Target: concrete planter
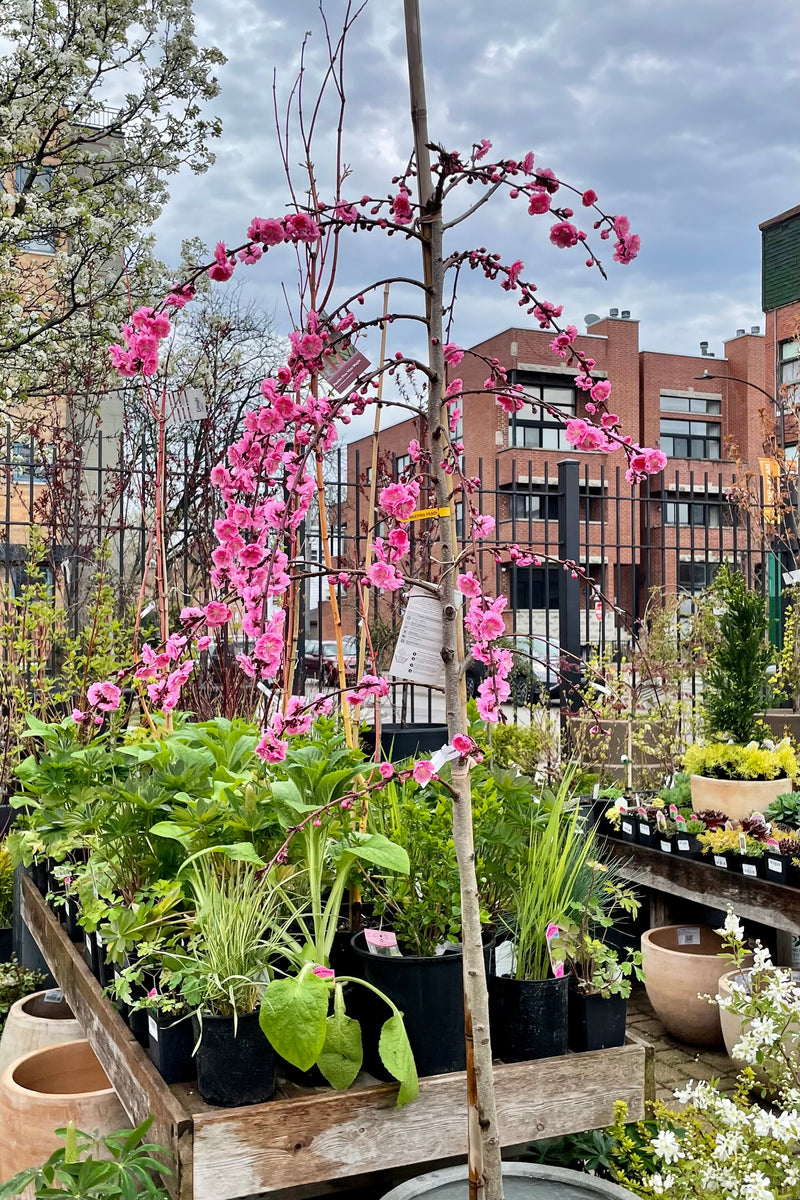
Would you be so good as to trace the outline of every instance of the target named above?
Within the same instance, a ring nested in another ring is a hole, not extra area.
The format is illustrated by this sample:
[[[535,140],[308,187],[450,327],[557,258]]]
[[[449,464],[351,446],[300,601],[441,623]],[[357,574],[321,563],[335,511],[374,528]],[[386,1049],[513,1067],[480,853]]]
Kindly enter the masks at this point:
[[[46,1047],[83,1038],[84,1030],[64,1000],[48,1000],[47,996],[53,996],[53,991],[46,990],[34,993],[15,1002],[9,1011],[0,1042],[0,1076],[9,1063],[23,1056]]]
[[[741,820],[756,812],[764,812],[777,797],[792,791],[792,781],[787,778],[763,781],[719,780],[692,774],[691,781],[692,809],[695,813],[710,809],[725,812],[732,820]]]
[[[129,1122],[115,1092],[88,1043],[82,1040],[49,1047],[24,1056],[9,1064],[0,1078],[0,1179],[6,1179],[23,1169],[40,1165],[63,1143],[54,1133],[71,1119],[79,1130],[102,1135],[129,1127]]]
[[[671,1036],[693,1045],[719,1045],[723,1041],[719,1009],[698,995],[716,995],[720,978],[725,974],[728,964],[719,955],[723,945],[720,935],[709,926],[666,926],[650,930],[642,938],[643,973],[647,995],[657,1015]]]
[[[636,1200],[635,1194],[614,1183],[580,1172],[541,1164],[519,1163],[504,1163],[503,1168],[503,1181],[506,1200]],[[466,1165],[440,1169],[407,1181],[385,1195],[384,1200],[416,1200],[421,1197],[431,1200],[468,1200],[468,1173]]]
[[[722,1032],[726,1050],[739,1069],[743,1069],[747,1064],[734,1056],[733,1049],[750,1027],[750,1022],[731,1012],[719,1009]],[[800,1048],[800,1038],[798,1030],[800,1023],[800,1013],[798,1017],[784,1033],[782,1043],[788,1059],[796,1064]],[[720,996],[728,998],[731,994],[730,981],[741,982],[742,974],[737,968],[721,976],[717,990]],[[762,1082],[766,1082],[766,1076],[757,1067],[753,1067],[756,1075]],[[800,982],[800,971],[793,971],[794,982]],[[745,980],[749,979],[750,972],[744,970]]]

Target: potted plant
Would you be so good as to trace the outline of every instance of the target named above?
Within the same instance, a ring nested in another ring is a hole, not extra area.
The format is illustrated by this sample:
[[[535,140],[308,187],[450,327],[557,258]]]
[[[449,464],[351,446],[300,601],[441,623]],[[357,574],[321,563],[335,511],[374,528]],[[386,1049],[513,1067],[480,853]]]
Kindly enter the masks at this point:
[[[625,1044],[627,1004],[633,979],[641,979],[641,953],[630,949],[623,957],[605,940],[613,926],[615,909],[634,917],[640,906],[632,891],[618,884],[602,864],[592,861],[589,889],[576,917],[559,928],[559,934],[550,947],[555,961],[564,963],[569,970],[569,1007],[568,1014],[569,1048],[574,1051],[596,1050]]]
[[[695,817],[684,818],[679,816],[675,818],[674,849],[677,854],[692,858],[698,856],[701,852],[701,844],[698,836],[705,831],[706,827],[703,822]]]
[[[747,835],[740,829],[724,828],[715,830],[707,830],[698,836],[702,854],[713,860],[714,865],[720,868],[738,872],[748,877],[756,877],[763,874],[762,862],[764,853],[764,844],[755,838]]]
[[[684,758],[684,767],[692,781],[692,805],[695,812],[711,809],[724,812],[730,819],[741,819],[756,811],[764,812],[778,796],[785,793],[798,773],[797,753],[787,738],[776,745],[754,741],[744,744],[720,741],[689,746]]]
[[[567,922],[577,899],[584,898],[591,888],[592,872],[588,864],[594,849],[594,838],[584,831],[579,808],[564,812],[570,782],[568,774],[562,783],[559,803],[554,805],[544,830],[532,830],[522,857],[512,865],[513,910],[504,923],[512,938],[510,970],[493,975],[489,981],[491,1031],[496,1054],[505,1062],[560,1055],[567,1051],[568,980],[562,963],[551,959],[551,941],[559,936],[560,925]]]
[[[775,882],[794,887],[800,887],[800,836],[796,833],[784,833],[776,829],[774,835],[764,847],[764,863],[765,877]]]
[[[790,792],[779,796],[771,802],[764,812],[765,819],[779,826],[795,831],[800,830],[800,792]]]

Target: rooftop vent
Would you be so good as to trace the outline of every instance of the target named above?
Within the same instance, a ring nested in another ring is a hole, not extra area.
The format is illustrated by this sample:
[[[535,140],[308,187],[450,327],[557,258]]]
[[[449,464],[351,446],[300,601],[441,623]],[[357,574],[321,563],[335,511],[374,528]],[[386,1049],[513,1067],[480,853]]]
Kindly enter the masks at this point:
[[[631,314],[629,310],[621,310],[621,318],[626,320],[630,319]]]
[[[746,329],[742,328],[741,329],[737,329],[736,332],[735,336],[738,337],[745,335],[745,330]]]
[[[602,319],[598,314],[593,313],[585,314],[584,321],[587,327],[589,327],[594,324],[598,322]]]
[[[615,318],[619,316],[619,308],[610,308],[609,313],[610,317]]]
[[[760,325],[755,325],[751,326],[750,333],[754,335],[760,334]]]

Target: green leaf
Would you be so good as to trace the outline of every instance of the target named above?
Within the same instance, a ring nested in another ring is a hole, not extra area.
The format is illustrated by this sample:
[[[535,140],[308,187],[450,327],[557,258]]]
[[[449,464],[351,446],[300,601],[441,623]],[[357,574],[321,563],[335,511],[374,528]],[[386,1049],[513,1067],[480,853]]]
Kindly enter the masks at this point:
[[[379,1053],[384,1066],[400,1083],[396,1107],[401,1108],[415,1100],[419,1093],[418,1077],[413,1055],[401,1014],[397,1012],[383,1024],[379,1041]]]
[[[341,985],[337,984],[335,990],[334,1013],[327,1018],[325,1043],[317,1062],[319,1069],[334,1089],[345,1090],[354,1082],[361,1068],[363,1057],[361,1030],[358,1021],[348,1017],[345,1011]]]
[[[155,836],[178,841],[185,845],[189,844],[191,840],[191,835],[186,829],[174,822],[165,820],[155,823],[150,830],[150,834]]]
[[[315,806],[306,804],[300,790],[292,780],[276,780],[271,782],[270,786],[273,797],[293,810],[299,812],[312,811]]]
[[[347,856],[369,863],[387,870],[408,875],[410,868],[408,854],[404,848],[379,833],[368,834],[356,832],[350,835],[355,840],[355,844],[348,844],[343,847],[341,853],[343,858]]]
[[[318,1060],[326,1041],[329,986],[305,966],[296,978],[271,981],[263,993],[259,1017],[261,1029],[277,1053],[300,1070],[307,1070]]]

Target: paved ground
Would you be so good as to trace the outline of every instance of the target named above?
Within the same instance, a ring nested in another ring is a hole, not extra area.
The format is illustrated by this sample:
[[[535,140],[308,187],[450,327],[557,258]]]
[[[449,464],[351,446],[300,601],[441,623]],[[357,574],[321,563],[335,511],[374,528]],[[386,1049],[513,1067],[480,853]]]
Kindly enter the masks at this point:
[[[690,1046],[671,1037],[666,1031],[650,1005],[644,987],[640,985],[634,991],[629,1001],[628,1029],[653,1044],[655,1051],[656,1098],[672,1103],[674,1091],[682,1087],[691,1079],[718,1079],[723,1092],[731,1092],[735,1086],[736,1069],[723,1048],[706,1048]]]

